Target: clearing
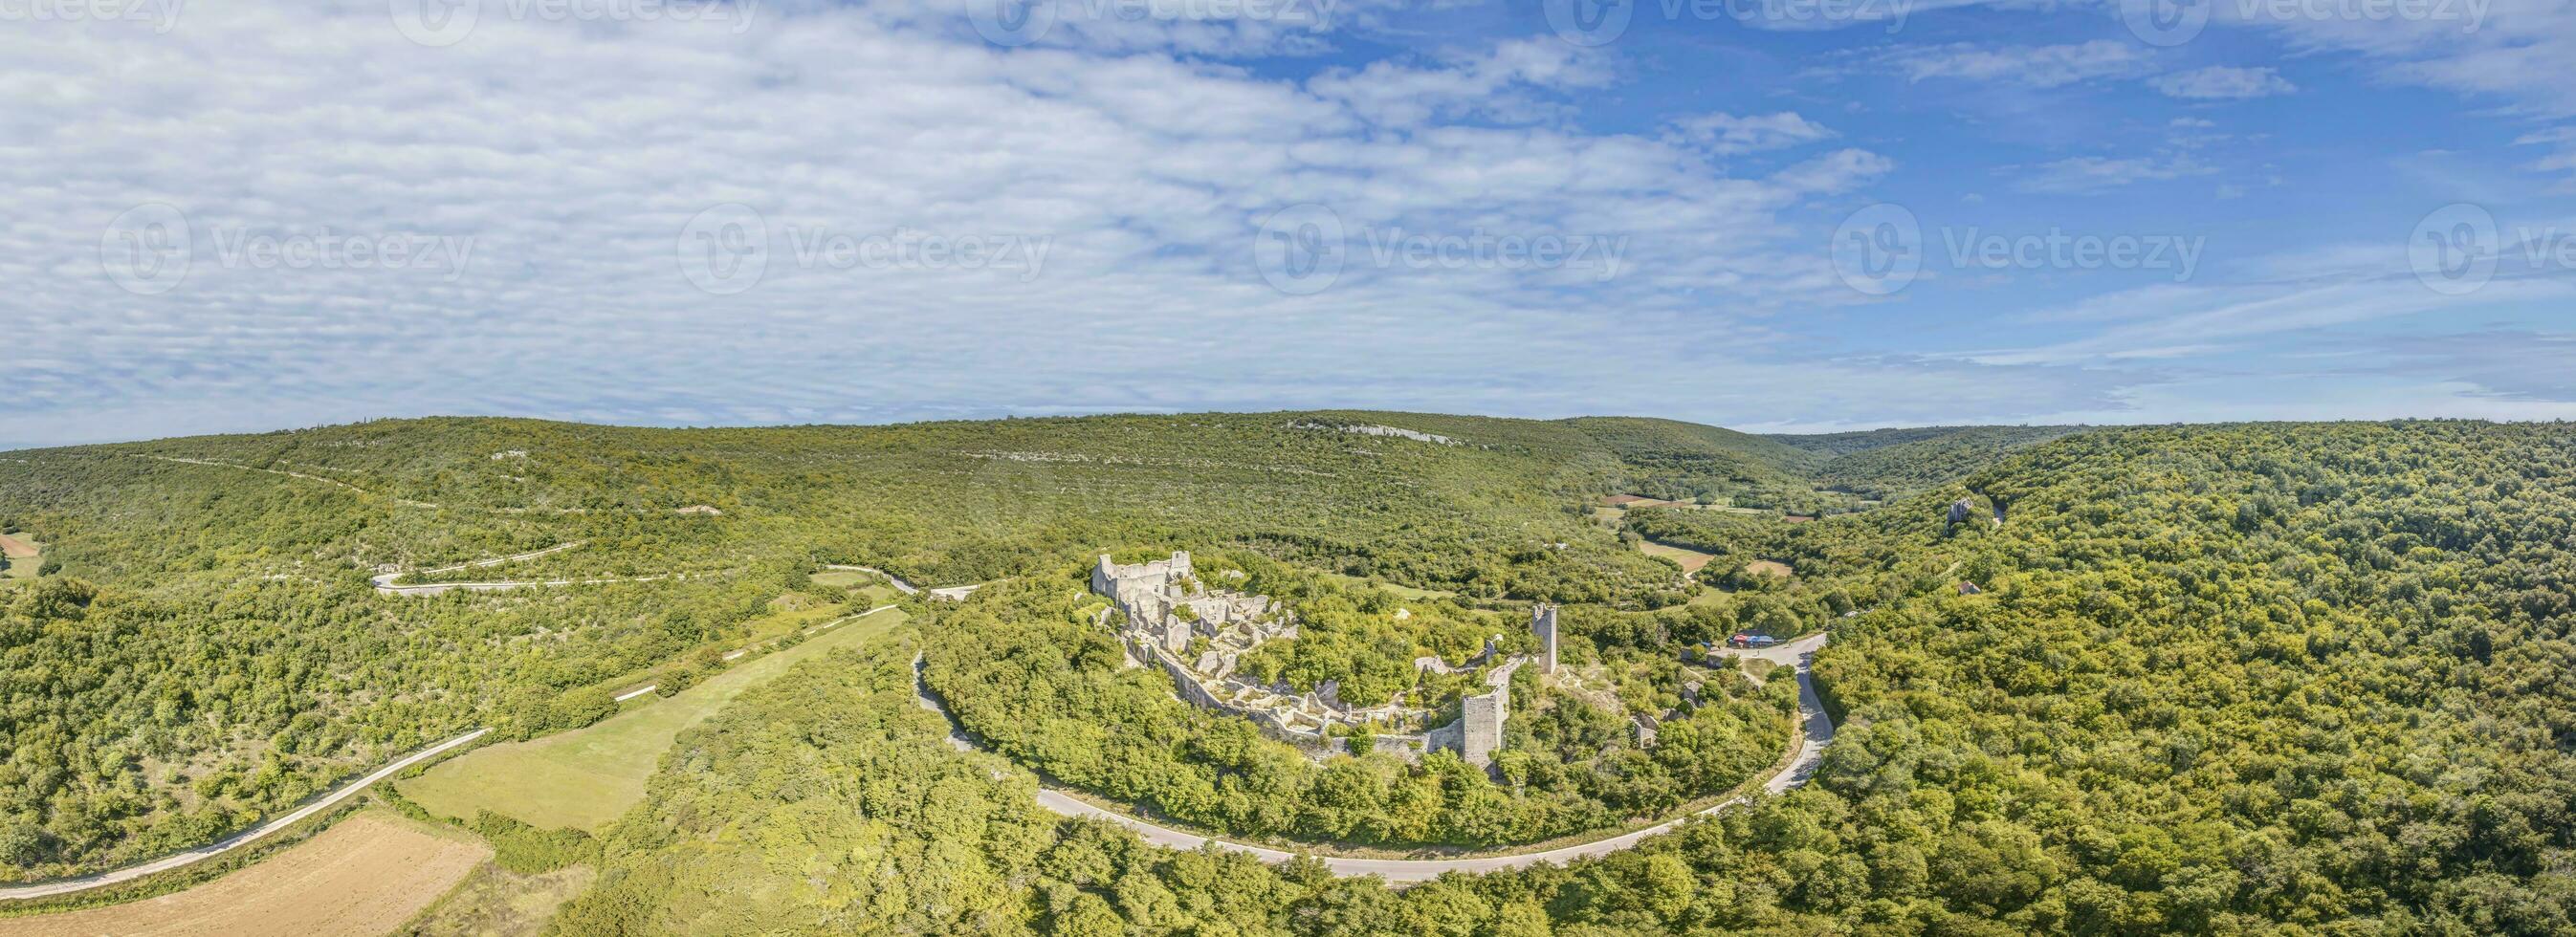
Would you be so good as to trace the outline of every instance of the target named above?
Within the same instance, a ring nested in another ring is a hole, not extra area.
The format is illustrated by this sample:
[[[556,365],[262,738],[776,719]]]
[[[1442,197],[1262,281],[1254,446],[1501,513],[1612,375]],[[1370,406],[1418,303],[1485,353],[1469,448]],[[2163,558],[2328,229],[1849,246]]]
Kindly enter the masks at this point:
[[[866,583],[881,583],[885,581],[883,577],[848,569],[827,569],[811,574],[810,579],[816,586],[831,589],[846,589]]]
[[[24,532],[14,535],[0,534],[0,557],[6,558],[6,569],[0,571],[0,579],[32,579],[36,577],[40,567],[43,545],[28,538]]]
[[[1715,557],[1711,554],[1649,540],[1639,539],[1638,548],[1647,555],[1667,558],[1681,565],[1686,573],[1696,573],[1709,564]]]
[[[367,810],[345,818],[312,839],[215,880],[175,893],[119,905],[0,920],[0,937],[93,937],[101,934],[156,935],[384,934],[436,901],[491,855],[490,849],[469,834],[411,820],[384,810]]]
[[[403,937],[499,937],[540,934],[565,902],[585,890],[598,878],[594,866],[579,863],[556,871],[532,875],[509,872],[488,861],[452,891],[397,931]]]
[[[883,609],[817,635],[797,645],[739,665],[670,697],[654,699],[586,728],[525,741],[487,746],[441,763],[424,774],[395,784],[400,793],[435,814],[468,821],[481,809],[489,809],[541,828],[574,828],[597,834],[643,797],[646,782],[679,733],[699,723],[746,690],[773,678],[798,662],[837,647],[850,647],[886,631],[905,620],[900,610]]]

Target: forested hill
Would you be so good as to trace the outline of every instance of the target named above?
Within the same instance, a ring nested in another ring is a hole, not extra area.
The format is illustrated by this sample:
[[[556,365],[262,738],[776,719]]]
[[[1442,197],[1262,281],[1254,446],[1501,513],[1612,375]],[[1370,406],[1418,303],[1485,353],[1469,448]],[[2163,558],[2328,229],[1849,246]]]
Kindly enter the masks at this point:
[[[1797,496],[1813,486],[1768,461],[1795,450],[1715,428],[1651,421],[1681,443],[1666,447],[1602,429],[1606,421],[1538,421],[1362,412],[1093,417],[852,427],[674,430],[493,419],[391,420],[289,432],[22,452],[23,471],[0,473],[0,508],[47,532],[72,575],[155,583],[222,553],[273,574],[278,564],[351,570],[379,564],[429,565],[601,538],[651,562],[720,565],[761,556],[870,563],[935,583],[981,581],[1108,543],[1191,540],[1244,541],[1351,572],[1478,594],[1652,603],[1673,597],[1672,575],[1582,519],[1584,500],[1667,481],[1695,493]],[[257,516],[208,522],[202,510],[230,513],[247,499],[287,499],[311,505],[262,504]],[[317,530],[317,516],[344,519]]]
[[[990,581],[1118,545],[1240,546],[1326,570],[1454,591],[1470,600],[1539,598],[1641,609],[1684,601],[1693,589],[1670,563],[1641,555],[1587,515],[1591,504],[1642,476],[1734,478],[1722,446],[1645,465],[1572,423],[1388,413],[1323,412],[1097,417],[854,427],[677,430],[609,427],[511,419],[429,419],[9,453],[0,464],[0,528],[44,545],[45,577],[0,583],[0,744],[0,862],[16,878],[79,872],[214,838],[362,766],[577,689],[634,677],[698,649],[747,639],[752,622],[821,563],[868,564],[932,585]],[[445,577],[646,579],[619,585],[387,601],[367,581],[380,570],[421,570],[570,545],[536,558]]]
[[[2165,427],[2091,431],[2032,448],[1906,507],[1772,532],[1768,547],[1808,576],[1840,579],[1874,608],[1839,630],[1817,673],[1846,721],[1804,811],[1822,828],[1703,869],[1729,879],[1814,851],[1858,860],[1846,884],[1901,914],[1999,921],[2020,932],[2570,933],[2576,920],[2576,688],[2576,430],[2564,424],[2431,423]],[[1958,495],[2008,501],[2009,521],[1946,526],[1932,507]],[[1847,915],[1859,905],[1812,878],[1796,886],[1810,912]]]
[[[1780,435],[1766,438],[1806,456],[1804,476],[1814,484],[1875,499],[1898,497],[1957,480],[1994,464],[2010,453],[2087,429],[2079,426],[1965,426],[1892,429],[1813,435]]]
[[[1099,548],[1229,547],[1315,568],[1456,590],[1461,614],[1498,614],[1496,596],[1564,600],[1569,659],[1677,659],[1682,644],[1742,630],[1832,629],[1815,677],[1843,726],[1811,786],[1603,860],[1388,893],[1363,881],[1280,890],[1230,925],[1245,933],[1503,933],[1506,918],[1570,933],[2515,933],[2576,933],[2576,431],[2567,425],[2442,422],[2310,424],[1948,431],[1864,446],[1737,445],[1725,432],[1654,421],[1519,421],[1376,412],[1082,418],[864,428],[645,430],[506,420],[389,421],[300,432],[11,453],[0,464],[0,524],[42,545],[61,573],[0,586],[0,859],[17,879],[82,871],[209,839],[351,771],[474,725],[542,723],[546,702],[732,641],[818,562],[865,562],[943,584],[1066,567]],[[1905,451],[1886,506],[1795,523],[1738,512],[1658,510],[1731,562],[1778,561],[1792,576],[1728,579],[1733,594],[1696,593],[1588,515],[1597,497],[1646,483],[1813,484],[1842,460]],[[365,582],[380,563],[415,568],[566,544],[582,545],[526,562],[550,575],[700,573],[683,581],[388,601]],[[1114,915],[1102,932],[1174,932],[1083,873],[1041,898],[994,890],[1010,919],[1044,920],[1046,901]],[[782,881],[737,893],[747,915],[808,897]],[[808,798],[843,795],[780,769],[760,781]],[[899,671],[867,704],[915,717]],[[835,740],[832,758],[865,760],[881,736]],[[709,841],[635,829],[633,849]],[[1942,508],[1964,496],[1979,510],[1954,526]],[[761,735],[751,751],[807,743]]]

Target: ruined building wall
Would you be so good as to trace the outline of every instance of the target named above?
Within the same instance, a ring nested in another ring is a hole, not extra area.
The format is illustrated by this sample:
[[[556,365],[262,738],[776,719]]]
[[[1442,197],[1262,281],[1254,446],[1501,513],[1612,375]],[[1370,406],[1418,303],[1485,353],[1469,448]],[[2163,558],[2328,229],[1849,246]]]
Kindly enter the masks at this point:
[[[1348,741],[1314,730],[1292,727],[1288,719],[1266,708],[1239,706],[1229,701],[1178,656],[1196,629],[1171,613],[1176,604],[1189,605],[1202,627],[1216,634],[1237,617],[1249,622],[1266,614],[1271,604],[1259,596],[1246,601],[1208,596],[1184,596],[1172,589],[1181,579],[1194,575],[1187,552],[1175,552],[1170,559],[1121,566],[1103,554],[1092,572],[1092,588],[1126,611],[1130,619],[1125,642],[1133,659],[1150,660],[1163,668],[1175,684],[1177,695],[1192,705],[1250,719],[1266,734],[1317,755],[1348,752]],[[1543,672],[1553,673],[1558,661],[1558,619],[1555,605],[1533,606],[1531,626],[1540,646],[1537,657],[1516,657],[1485,674],[1487,692],[1462,698],[1460,718],[1419,735],[1373,735],[1373,748],[1411,761],[1430,751],[1449,750],[1480,769],[1490,767],[1495,752],[1501,749],[1510,712],[1509,681],[1520,665],[1535,661]],[[1490,646],[1470,667],[1489,661],[1497,649]],[[1325,703],[1333,704],[1329,690],[1321,690]],[[1295,636],[1292,626],[1281,637]]]
[[[1538,659],[1541,673],[1552,674],[1556,672],[1558,661],[1558,636],[1557,607],[1549,604],[1534,605],[1532,628],[1539,640],[1541,646]]]

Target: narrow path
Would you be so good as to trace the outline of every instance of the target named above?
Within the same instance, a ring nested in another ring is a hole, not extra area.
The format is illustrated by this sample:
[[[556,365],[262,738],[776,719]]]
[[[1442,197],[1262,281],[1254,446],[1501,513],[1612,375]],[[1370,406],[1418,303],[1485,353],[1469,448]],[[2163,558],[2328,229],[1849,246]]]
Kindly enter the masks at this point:
[[[74,893],[112,885],[201,862],[264,839],[322,811],[327,810],[377,782],[415,764],[472,741],[491,731],[487,728],[480,728],[421,750],[344,785],[311,802],[255,828],[210,845],[168,855],[156,860],[92,875],[25,886],[0,887],[0,900],[22,900]]]
[[[406,589],[418,589],[440,584],[426,584],[419,586],[396,586],[395,581],[405,576],[437,574],[477,568],[486,568],[539,557],[581,547],[587,541],[573,541],[542,549],[519,554],[473,561],[442,567],[412,571],[399,571],[377,574],[370,581],[381,594],[403,594]]]
[[[622,577],[528,581],[503,581],[460,583],[439,583],[415,585],[392,585],[385,581],[400,573],[375,577],[375,588],[381,595],[430,596],[452,591],[491,592],[522,588],[648,582],[716,575],[712,573],[694,574],[667,574],[639,577]]]
[[[1600,856],[1630,848],[1647,838],[1674,830],[1692,818],[1714,814],[1747,803],[1750,797],[1738,796],[1687,816],[1605,839],[1529,853],[1437,859],[1381,859],[1318,857],[1334,874],[1344,876],[1380,875],[1393,884],[1418,883],[1451,871],[1471,873],[1523,868],[1542,862],[1562,864],[1575,859]],[[1827,635],[1821,633],[1776,647],[1735,654],[1795,666],[1803,721],[1794,751],[1787,755],[1784,765],[1762,786],[1775,795],[1806,783],[1834,736],[1834,727],[1814,690],[1809,671],[1814,652],[1828,641]],[[1041,806],[1060,815],[1100,819],[1131,829],[1151,844],[1189,851],[1211,843],[1218,849],[1243,853],[1269,863],[1287,862],[1296,853],[1197,835],[1096,806],[1043,784],[1035,797]],[[948,743],[962,752],[979,748],[931,691],[922,676],[923,660],[918,653],[914,661],[917,702],[948,719],[951,729]]]
[[[132,457],[178,464],[224,468],[265,473],[329,484],[368,498],[380,498],[400,506],[432,510],[448,510],[447,506],[437,503],[386,496],[342,480],[287,470],[268,468],[214,460],[138,454]],[[590,508],[481,507],[456,509],[506,515],[578,515],[592,513]],[[654,512],[638,508],[625,508],[620,510],[641,514]],[[687,514],[694,513],[693,507],[676,509],[674,513]]]

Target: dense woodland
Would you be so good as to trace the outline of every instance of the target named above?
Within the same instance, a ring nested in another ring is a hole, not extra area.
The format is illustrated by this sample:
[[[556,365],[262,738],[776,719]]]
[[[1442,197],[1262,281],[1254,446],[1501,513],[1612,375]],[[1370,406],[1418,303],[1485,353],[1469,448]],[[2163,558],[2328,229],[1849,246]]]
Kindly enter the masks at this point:
[[[942,722],[909,698],[911,647],[891,642],[801,665],[684,736],[641,805],[596,845],[604,877],[555,924],[564,934],[795,931],[1281,934],[2056,933],[2556,934],[2576,931],[2576,685],[2576,428],[2439,422],[1964,431],[1852,441],[1761,440],[1694,462],[1730,437],[1641,421],[1495,421],[1392,413],[1100,418],[864,429],[650,431],[508,421],[422,421],[32,453],[0,470],[0,517],[39,533],[61,574],[0,590],[0,856],[21,879],[98,866],[205,839],[367,763],[473,724],[572,717],[522,706],[733,640],[816,562],[868,562],[933,584],[1026,576],[938,614],[914,640],[961,716],[1011,758],[950,751]],[[1089,552],[1124,545],[1232,546],[1295,566],[1454,592],[1462,616],[1539,598],[1565,602],[1569,657],[1606,673],[1620,705],[1651,708],[1690,644],[1741,630],[1834,632],[1815,672],[1842,729],[1813,783],[1601,860],[1409,888],[1146,847],[1112,826],[1059,820],[1029,805],[1027,766],[1213,828],[1353,841],[1417,827],[1386,842],[1487,842],[1433,798],[1371,808],[1402,792],[1455,790],[1500,807],[1522,836],[1560,828],[1516,817],[1621,801],[1588,749],[1605,700],[1515,718],[1510,753],[1583,769],[1490,780],[1359,759],[1318,766],[1172,700],[1151,670],[1122,671],[1072,572]],[[1685,511],[1631,512],[1629,528],[1722,555],[1695,585],[1587,517],[1600,494],[1726,495],[1802,485],[1887,497],[1887,504],[1798,524]],[[393,601],[365,586],[377,566],[420,568],[579,541],[588,546],[537,560],[548,571],[720,570],[685,582]],[[1334,421],[1436,432],[1455,445],[1339,432]],[[1789,578],[1730,573],[1754,559],[1786,564]],[[1949,526],[1942,509],[1965,496],[1981,513]]]

